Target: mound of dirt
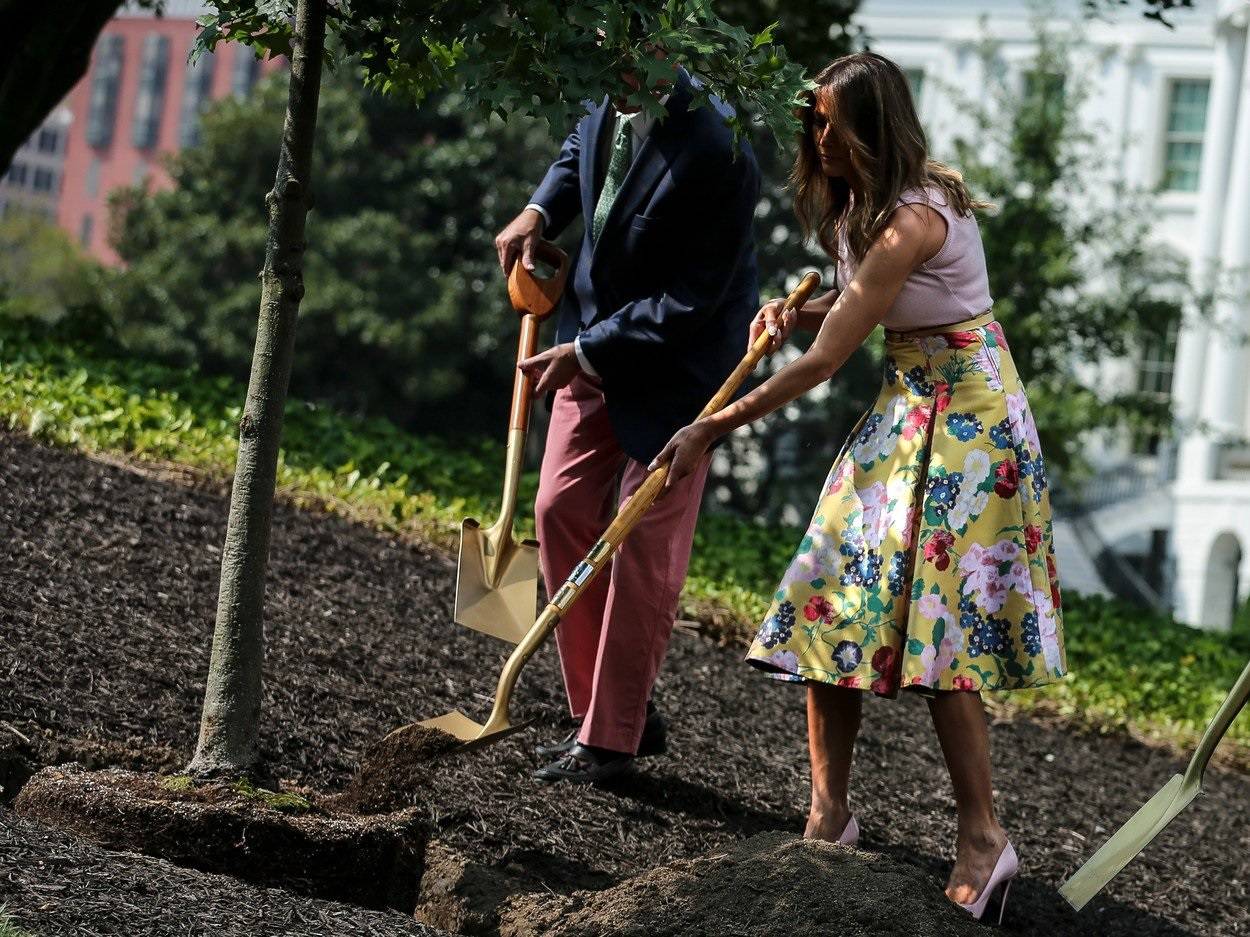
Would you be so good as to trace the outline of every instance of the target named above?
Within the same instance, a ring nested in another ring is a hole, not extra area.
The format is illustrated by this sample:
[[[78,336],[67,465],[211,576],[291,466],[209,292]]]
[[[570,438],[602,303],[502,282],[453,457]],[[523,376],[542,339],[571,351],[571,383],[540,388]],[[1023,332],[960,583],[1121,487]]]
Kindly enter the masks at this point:
[[[428,783],[429,773],[439,760],[462,747],[461,740],[449,733],[417,724],[409,724],[387,735],[367,749],[352,780],[335,802],[343,808],[359,814],[387,813],[413,806]]]
[[[692,860],[681,860],[640,875],[599,893],[583,892],[560,898],[530,895],[512,900],[502,916],[500,937],[704,937],[711,934],[731,937],[825,937],[834,933],[843,937],[964,937],[991,932],[944,896],[941,882],[884,855],[869,854],[827,842],[803,840],[786,833],[764,833],[751,838],[726,851]]]
[[[226,784],[193,787],[187,778],[159,778],[120,770],[92,772],[73,765],[41,770],[25,784],[13,805],[17,813],[72,832],[102,846],[154,855],[197,870],[226,873],[257,883],[279,885],[298,893],[376,908],[392,908],[411,914],[423,871],[427,829],[414,812],[365,817],[328,812],[292,793],[274,795]]]

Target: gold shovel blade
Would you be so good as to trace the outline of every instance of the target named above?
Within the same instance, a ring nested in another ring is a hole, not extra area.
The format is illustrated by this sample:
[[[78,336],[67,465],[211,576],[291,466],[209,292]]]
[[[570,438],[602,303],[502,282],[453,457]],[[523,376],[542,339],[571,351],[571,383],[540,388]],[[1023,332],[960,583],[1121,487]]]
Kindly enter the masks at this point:
[[[510,535],[502,540],[494,567],[494,576],[487,575],[490,565],[488,557],[496,549],[476,519],[467,518],[462,522],[454,616],[455,622],[514,644],[518,643],[534,625],[537,615],[538,546],[534,540],[517,542]]]
[[[532,720],[528,720],[502,726],[494,730],[488,731],[486,726],[477,722],[458,711],[452,711],[442,716],[423,721],[420,725],[451,734],[459,739],[464,743],[457,751],[489,745],[502,740],[528,726]]]
[[[1185,785],[1183,774],[1174,776],[1060,887],[1059,893],[1078,911],[1147,846],[1162,829],[1194,799],[1201,789],[1197,783]]]

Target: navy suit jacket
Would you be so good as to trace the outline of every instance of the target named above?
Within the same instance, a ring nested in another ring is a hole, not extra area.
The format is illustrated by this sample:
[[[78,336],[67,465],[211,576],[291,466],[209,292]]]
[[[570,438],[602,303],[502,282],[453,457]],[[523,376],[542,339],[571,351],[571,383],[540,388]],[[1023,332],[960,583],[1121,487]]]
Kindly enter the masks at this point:
[[[714,97],[707,106],[689,107],[695,85],[682,69],[666,104],[667,116],[657,121],[634,157],[597,242],[591,243],[592,219],[606,168],[600,165],[602,135],[614,132],[614,111],[607,99],[580,120],[530,201],[543,206],[550,221],[543,235],[554,238],[579,215],[585,224],[558,319],[557,342],[571,342],[580,335],[581,349],[601,379],[610,421],[623,451],[644,464],[652,459],[677,430],[693,420],[745,354],[749,324],[760,304],[752,226],[761,178],[750,144],[742,139],[736,156],[724,118],[733,111]]]

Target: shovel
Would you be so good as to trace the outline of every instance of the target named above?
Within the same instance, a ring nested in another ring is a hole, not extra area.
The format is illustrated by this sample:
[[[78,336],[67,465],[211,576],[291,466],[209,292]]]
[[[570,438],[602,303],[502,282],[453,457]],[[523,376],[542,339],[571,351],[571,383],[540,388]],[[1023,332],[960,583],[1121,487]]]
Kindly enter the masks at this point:
[[[1199,744],[1184,773],[1175,775],[1059,888],[1059,893],[1078,911],[1151,842],[1156,835],[1200,793],[1203,774],[1220,740],[1250,697],[1250,664],[1248,664],[1202,735]]]
[[[494,743],[525,725],[512,723],[509,716],[511,697],[521,671],[530,657],[550,635],[569,608],[610,560],[621,543],[663,490],[670,468],[665,464],[652,471],[634,493],[628,498],[607,530],[577,566],[509,656],[499,676],[493,707],[486,723],[482,724],[457,711],[420,723],[424,726],[452,734],[471,747]],[[700,417],[710,415],[725,406],[765,353],[771,337],[763,332],[717,393],[701,412]],[[784,303],[787,310],[800,307],[820,283],[819,274],[813,272],[806,274]]]
[[[531,407],[532,381],[516,368],[507,440],[503,495],[498,519],[485,529],[476,518],[462,520],[454,613],[454,622],[515,644],[522,639],[535,623],[537,600],[538,543],[530,538],[519,542],[514,535],[513,521]],[[508,280],[509,299],[521,318],[517,362],[535,354],[540,323],[552,313],[561,295],[570,262],[567,254],[548,241],[539,242],[538,257],[552,264],[556,272],[548,279],[536,279],[519,260],[513,264]]]

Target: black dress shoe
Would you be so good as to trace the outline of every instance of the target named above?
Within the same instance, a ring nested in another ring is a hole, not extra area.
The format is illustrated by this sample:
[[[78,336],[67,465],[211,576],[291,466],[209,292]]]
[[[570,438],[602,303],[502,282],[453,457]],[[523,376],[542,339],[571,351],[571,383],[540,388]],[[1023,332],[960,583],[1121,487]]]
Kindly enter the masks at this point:
[[[539,744],[535,746],[535,752],[540,758],[549,759],[556,758],[566,753],[576,745],[581,726],[579,721],[564,738],[557,742]]]
[[[646,757],[663,754],[667,751],[667,724],[652,702],[648,702],[647,716],[636,757]],[[535,745],[535,753],[542,758],[556,758],[568,752],[576,745],[581,726],[580,720],[560,742]]]
[[[604,781],[619,775],[627,769],[634,759],[632,755],[574,743],[571,749],[534,773],[534,778],[547,783],[565,781],[570,783],[585,784]]]

